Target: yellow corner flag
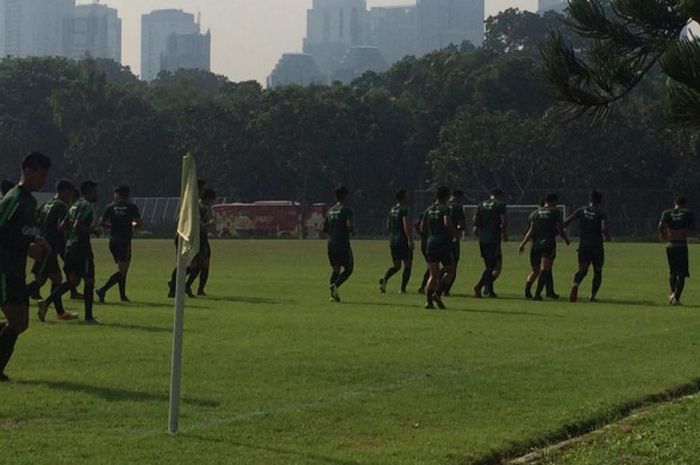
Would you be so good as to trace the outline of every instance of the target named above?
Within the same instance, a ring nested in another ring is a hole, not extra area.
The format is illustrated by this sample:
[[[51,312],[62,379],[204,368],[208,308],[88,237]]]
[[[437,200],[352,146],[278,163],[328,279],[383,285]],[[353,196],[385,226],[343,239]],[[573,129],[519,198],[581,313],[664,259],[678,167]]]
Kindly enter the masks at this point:
[[[182,350],[184,330],[185,292],[185,281],[187,268],[199,252],[200,234],[199,193],[196,165],[194,157],[190,153],[183,158],[183,166],[181,190],[181,199],[177,226],[178,242],[176,284],[175,282],[176,294],[174,320],[172,361],[169,414],[169,433],[177,433],[178,427],[182,365]]]

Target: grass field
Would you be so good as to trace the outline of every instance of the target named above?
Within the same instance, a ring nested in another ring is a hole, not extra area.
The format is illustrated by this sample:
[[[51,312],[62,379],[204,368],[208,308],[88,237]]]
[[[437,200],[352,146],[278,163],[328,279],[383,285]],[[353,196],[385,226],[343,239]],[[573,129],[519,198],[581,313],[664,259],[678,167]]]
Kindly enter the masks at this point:
[[[447,312],[423,310],[421,295],[397,295],[397,281],[391,282],[389,295],[379,295],[375,284],[388,264],[385,242],[356,242],[356,274],[342,291],[343,305],[328,304],[325,247],[323,242],[215,241],[210,298],[189,301],[186,325],[181,434],[174,438],[166,433],[172,310],[165,286],[174,259],[172,241],[136,241],[130,285],[131,304],[96,306],[101,326],[37,322],[33,308],[31,329],[21,338],[8,371],[14,382],[0,386],[0,447],[3,465],[18,464],[359,464],[462,464],[489,463],[502,454],[511,455],[606,423],[653,396],[700,380],[700,308],[700,283],[690,280],[682,308],[665,305],[668,292],[663,245],[610,245],[601,304],[538,303],[521,301],[521,288],[529,261],[514,254],[515,244],[506,245],[506,271],[498,286],[500,300],[477,300],[465,296],[482,271],[475,244],[465,244],[458,283]],[[558,291],[565,294],[575,267],[575,249],[560,250],[556,275]],[[95,242],[100,282],[113,272],[104,241]],[[691,264],[700,265],[700,249],[691,247]],[[601,463],[569,460],[566,464]],[[414,284],[424,269],[418,265]]]

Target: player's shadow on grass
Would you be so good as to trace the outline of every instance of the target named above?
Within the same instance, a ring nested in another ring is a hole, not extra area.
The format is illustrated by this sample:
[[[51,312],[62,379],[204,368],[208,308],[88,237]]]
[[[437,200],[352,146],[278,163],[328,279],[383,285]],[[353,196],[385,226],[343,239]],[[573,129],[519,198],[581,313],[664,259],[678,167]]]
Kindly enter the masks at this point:
[[[688,305],[684,304],[679,307],[671,307],[668,303],[664,303],[659,301],[637,300],[608,299],[601,299],[598,303],[606,304],[610,304],[623,306],[640,307],[662,307],[676,310],[685,308],[698,309],[700,308],[700,306],[694,305]]]
[[[226,439],[215,439],[206,437],[199,435],[186,435],[194,439],[219,444],[224,443],[228,445],[259,451],[269,452],[281,455],[296,457],[303,460],[305,464],[310,460],[314,462],[326,463],[336,465],[360,465],[361,462],[341,459],[310,453],[300,452],[281,448],[238,442],[232,442]]]
[[[55,390],[85,394],[100,398],[104,400],[112,402],[117,401],[143,402],[166,402],[170,399],[168,394],[158,394],[124,389],[104,387],[65,381],[28,380],[26,381],[18,381],[17,384],[31,386],[48,387]],[[198,407],[207,408],[215,408],[220,406],[219,402],[200,399],[187,398],[183,398],[182,402]]]
[[[258,297],[236,296],[208,296],[201,299],[204,301],[225,302],[234,303],[241,303],[257,305],[291,305],[298,304],[299,301],[279,299],[274,299]]]
[[[555,314],[547,313],[532,312],[520,311],[507,311],[491,310],[475,309],[453,308],[448,306],[448,311],[462,312],[466,313],[487,314],[501,315],[508,316],[521,316],[544,318],[563,318],[563,316]]]
[[[147,326],[130,324],[114,323],[103,323],[99,325],[107,328],[112,328],[124,330],[134,331],[138,331],[150,333],[172,333],[173,329],[155,326]]]

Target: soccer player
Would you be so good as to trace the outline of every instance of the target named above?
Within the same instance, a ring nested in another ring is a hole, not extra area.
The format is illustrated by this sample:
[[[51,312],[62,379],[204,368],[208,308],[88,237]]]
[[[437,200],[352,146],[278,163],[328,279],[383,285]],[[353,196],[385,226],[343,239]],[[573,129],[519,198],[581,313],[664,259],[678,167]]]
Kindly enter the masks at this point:
[[[64,268],[68,281],[63,283],[44,301],[39,303],[39,311],[45,314],[51,304],[56,305],[63,295],[79,285],[82,280],[84,283],[84,301],[85,313],[84,320],[86,324],[99,324],[93,314],[94,289],[95,281],[95,268],[94,257],[91,245],[91,237],[94,214],[93,206],[97,201],[98,195],[97,184],[91,181],[86,181],[81,184],[80,190],[82,197],[71,206],[64,222],[66,231],[66,248],[64,264]]]
[[[440,187],[437,191],[435,203],[427,210],[421,227],[427,234],[427,260],[430,271],[430,277],[426,290],[426,309],[434,309],[434,303],[441,309],[446,309],[442,299],[442,295],[454,279],[455,269],[454,263],[453,244],[458,238],[458,232],[452,222],[450,209],[447,203],[450,197],[450,189],[446,187]]]
[[[677,197],[674,202],[674,208],[663,212],[659,227],[660,240],[668,242],[667,249],[667,255],[670,271],[669,281],[672,293],[669,298],[669,303],[674,306],[681,305],[681,298],[684,290],[686,278],[690,277],[687,239],[695,230],[694,212],[686,208],[687,200],[683,197]]]
[[[133,229],[141,229],[141,217],[138,207],[130,201],[130,188],[126,186],[118,186],[113,193],[113,201],[106,209],[100,221],[101,227],[105,230],[110,229],[110,239],[109,248],[118,269],[109,279],[106,284],[96,291],[100,303],[104,303],[107,293],[113,286],[118,285],[121,302],[129,302],[126,292],[126,284],[128,271],[131,264]]]
[[[337,202],[327,213],[324,224],[323,231],[327,236],[328,240],[327,250],[332,272],[330,280],[330,290],[331,302],[341,303],[339,289],[350,277],[354,270],[354,260],[349,237],[354,234],[353,211],[347,206],[349,199],[349,190],[345,187],[339,187],[335,192]]]
[[[451,221],[458,233],[451,245],[454,262],[454,273],[451,281],[449,281],[444,290],[444,296],[449,297],[452,288],[456,280],[457,269],[461,258],[461,233],[466,229],[466,218],[464,212],[464,201],[465,199],[463,191],[455,190],[452,195],[448,203],[448,207]],[[447,271],[444,269],[443,274]]]
[[[426,221],[426,217],[427,209],[421,216],[415,226],[417,231],[420,236],[421,240],[421,252],[427,264],[427,246],[428,232],[427,228],[422,228],[422,224]],[[425,294],[425,289],[430,278],[430,271],[429,266],[425,272],[420,286],[417,292],[420,294]]]
[[[50,252],[50,244],[38,235],[36,211],[37,203],[32,194],[42,189],[46,183],[51,165],[50,159],[44,155],[34,152],[25,157],[22,163],[22,175],[19,185],[10,190],[0,201],[0,284],[0,308],[6,319],[6,323],[0,325],[0,382],[10,381],[4,372],[13,354],[18,336],[28,329],[29,322],[29,296],[27,291],[26,278],[27,255],[34,257]]]
[[[56,197],[40,207],[38,223],[41,237],[45,238],[51,247],[51,252],[45,254],[36,261],[32,270],[36,280],[28,285],[30,296],[37,300],[41,300],[40,290],[47,280],[51,280],[51,292],[55,291],[63,282],[62,272],[59,264],[58,257],[63,257],[65,249],[65,232],[63,228],[65,219],[74,194],[74,187],[70,181],[62,180],[56,184]],[[65,321],[77,318],[76,314],[68,312],[63,308],[62,301],[57,301],[56,306],[57,316],[59,320]],[[38,314],[40,321],[44,322],[47,314],[41,311]]]
[[[519,247],[519,254],[523,253],[528,242],[532,240],[530,259],[532,270],[527,280],[525,294],[527,299],[542,300],[542,291],[546,288],[546,297],[555,300],[560,297],[554,292],[553,275],[553,263],[556,257],[556,242],[557,236],[561,236],[567,245],[570,245],[570,241],[563,227],[563,212],[557,207],[558,195],[549,193],[545,198],[544,205],[530,215],[529,219],[530,225],[528,231]],[[534,296],[531,291],[533,284],[539,275],[539,279],[536,292]]]
[[[567,218],[562,228],[566,228],[578,220],[580,227],[580,240],[578,252],[579,269],[575,275],[573,284],[570,294],[570,301],[575,303],[578,299],[579,286],[587,275],[591,265],[593,265],[594,274],[590,298],[590,302],[595,302],[602,283],[602,271],[605,259],[604,248],[604,241],[610,241],[607,214],[601,208],[603,197],[601,193],[595,191],[590,194],[588,206],[580,208]]]
[[[484,293],[491,298],[497,298],[494,288],[494,283],[501,274],[503,261],[501,243],[508,240],[507,229],[507,205],[502,201],[503,193],[501,189],[494,189],[490,194],[490,198],[479,205],[475,214],[473,224],[473,233],[479,237],[480,253],[485,265],[485,269],[480,280],[474,288],[475,297],[481,298]]]
[[[7,180],[2,180],[0,183],[0,199],[1,199],[11,190],[15,187],[15,183],[11,181]]]
[[[381,293],[386,293],[386,287],[390,278],[401,270],[403,264],[403,272],[400,293],[405,293],[411,276],[413,257],[413,253],[415,246],[413,238],[412,227],[408,206],[408,193],[404,190],[399,190],[396,195],[397,204],[392,207],[388,216],[388,223],[390,234],[390,247],[393,264],[393,266],[387,270],[384,277],[379,281],[379,288]]]

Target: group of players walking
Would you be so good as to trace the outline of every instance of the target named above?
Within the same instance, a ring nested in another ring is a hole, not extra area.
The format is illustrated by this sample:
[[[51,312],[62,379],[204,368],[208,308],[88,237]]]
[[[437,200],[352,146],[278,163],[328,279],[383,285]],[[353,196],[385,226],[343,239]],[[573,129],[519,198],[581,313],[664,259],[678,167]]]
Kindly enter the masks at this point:
[[[461,236],[468,226],[463,206],[465,201],[463,192],[441,187],[437,189],[435,201],[413,225],[410,217],[407,192],[401,189],[396,195],[396,203],[388,213],[387,225],[389,230],[392,265],[379,281],[379,292],[386,293],[389,280],[403,268],[399,293],[405,293],[411,277],[415,246],[414,229],[419,234],[421,251],[428,268],[418,292],[426,295],[425,309],[446,308],[442,297],[448,297],[456,279],[457,266],[461,255]],[[608,218],[602,207],[603,197],[600,192],[591,192],[588,203],[566,218],[557,204],[557,194],[548,194],[537,209],[528,216],[528,229],[517,250],[522,255],[530,242],[530,271],[526,280],[524,294],[528,300],[559,299],[554,286],[553,266],[557,255],[557,240],[560,236],[568,246],[571,242],[566,229],[574,223],[579,223],[580,241],[578,251],[579,268],[575,274],[569,297],[570,302],[578,302],[580,285],[593,267],[592,287],[589,301],[595,302],[602,283],[605,258],[604,242],[610,241]],[[508,241],[507,210],[501,189],[493,189],[488,199],[479,204],[473,219],[472,230],[479,240],[480,254],[484,263],[484,271],[473,289],[474,296],[496,298],[495,283],[501,275],[503,265],[502,242]],[[668,242],[667,255],[670,271],[670,305],[680,305],[686,279],[689,275],[688,238],[695,230],[694,213],[686,208],[686,198],[677,197],[672,209],[663,212],[658,228],[660,239]],[[330,282],[330,295],[333,302],[341,302],[339,290],[352,274],[354,267],[350,238],[354,231],[352,210],[348,207],[349,193],[348,188],[342,187],[336,191],[337,204],[328,211],[323,231],[328,236],[328,255],[332,270]]]

